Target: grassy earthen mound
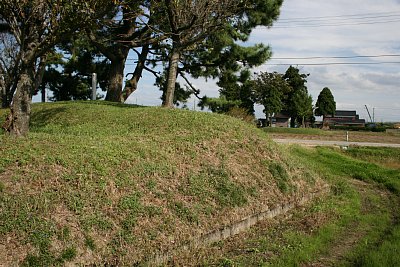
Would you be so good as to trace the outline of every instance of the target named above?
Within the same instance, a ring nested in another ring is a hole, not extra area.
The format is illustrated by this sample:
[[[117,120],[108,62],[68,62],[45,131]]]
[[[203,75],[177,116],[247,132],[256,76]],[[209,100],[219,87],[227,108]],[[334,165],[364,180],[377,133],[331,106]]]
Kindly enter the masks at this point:
[[[268,138],[267,134],[250,125],[231,117],[206,113],[111,104],[103,102],[75,102],[71,103],[34,104],[29,137],[19,139],[1,136],[0,153],[0,257],[5,265],[28,264],[54,265],[67,263],[80,265],[99,264],[130,265],[148,260],[152,255],[178,247],[186,241],[245,217],[273,205],[315,189],[321,185],[321,180],[287,155]]]

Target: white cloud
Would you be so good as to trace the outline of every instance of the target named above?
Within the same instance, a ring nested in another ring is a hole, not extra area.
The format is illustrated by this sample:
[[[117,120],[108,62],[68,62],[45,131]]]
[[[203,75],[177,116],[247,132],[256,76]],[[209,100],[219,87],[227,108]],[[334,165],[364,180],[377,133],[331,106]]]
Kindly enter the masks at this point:
[[[398,32],[400,21],[383,23],[377,23],[392,20],[400,20],[400,2],[393,0],[385,0],[381,1],[365,0],[346,1],[342,0],[323,1],[305,0],[286,0],[283,5],[280,18],[272,29],[260,28],[256,29],[250,41],[270,44],[274,52],[273,57],[303,57],[320,56],[324,57],[395,54],[400,54],[400,36]],[[303,73],[310,73],[307,86],[315,101],[319,93],[325,86],[331,88],[339,108],[347,108],[356,109],[362,115],[366,115],[364,104],[370,107],[382,107],[380,114],[382,120],[400,120],[399,100],[400,96],[400,64],[356,65],[305,66],[304,63],[358,62],[368,63],[389,62],[400,62],[400,57],[382,57],[378,58],[326,59],[271,60],[267,64],[257,69],[259,71],[273,71],[284,72],[287,66],[272,66],[268,64],[290,64],[297,65]],[[295,26],[313,17],[331,17],[324,21],[320,21],[320,24],[337,24],[337,26],[321,27],[299,27]],[[289,24],[294,27],[281,28],[288,25],[287,21],[294,18],[303,18]],[[359,24],[363,22],[376,22],[372,24],[348,25],[344,26],[339,24]],[[338,17],[334,18],[329,16],[356,15],[351,17]],[[367,19],[356,19],[354,18],[372,17]],[[358,14],[371,14],[362,17]],[[387,17],[378,18],[376,14]]]

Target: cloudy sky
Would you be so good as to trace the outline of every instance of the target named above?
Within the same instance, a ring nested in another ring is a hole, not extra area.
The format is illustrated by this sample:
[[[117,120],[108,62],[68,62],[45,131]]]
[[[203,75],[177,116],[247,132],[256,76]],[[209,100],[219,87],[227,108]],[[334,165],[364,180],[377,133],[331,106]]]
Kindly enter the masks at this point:
[[[338,109],[344,109],[357,110],[361,118],[369,120],[365,107],[366,104],[370,110],[371,114],[375,111],[375,121],[400,121],[400,0],[333,0],[327,1],[305,0],[285,0],[281,10],[281,16],[271,29],[263,27],[255,29],[248,44],[260,43],[269,44],[273,52],[272,59],[254,71],[276,71],[284,73],[288,66],[283,64],[291,64],[298,67],[302,73],[309,73],[307,87],[315,102],[320,91],[325,87],[329,87],[334,95]],[[154,79],[150,76],[145,76],[141,82],[138,90],[130,97],[129,102],[147,105],[160,105],[159,92],[153,85]],[[209,96],[218,96],[218,89],[213,81],[195,80],[194,84]],[[263,117],[262,109],[258,107],[256,117]],[[193,106],[195,100],[191,100],[188,106]],[[132,66],[127,66],[127,72],[131,71]]]

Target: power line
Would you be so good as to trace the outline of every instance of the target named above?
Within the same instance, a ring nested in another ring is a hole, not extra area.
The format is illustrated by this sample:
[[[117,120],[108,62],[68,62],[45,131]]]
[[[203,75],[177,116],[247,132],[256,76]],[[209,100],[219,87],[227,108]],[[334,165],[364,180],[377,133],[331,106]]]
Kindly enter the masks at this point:
[[[281,24],[300,23],[305,23],[318,22],[316,23],[322,22],[327,20],[332,21],[347,21],[351,20],[351,21],[372,19],[387,18],[397,18],[400,16],[400,12],[399,14],[388,15],[378,16],[368,16],[348,18],[328,18],[330,19],[324,18],[318,19],[312,18],[304,19],[300,19],[294,20],[296,19],[283,21],[278,20],[277,23],[277,24]]]
[[[274,24],[279,26],[275,26],[271,27],[277,29],[288,28],[297,28],[302,27],[306,28],[313,27],[329,27],[346,26],[350,26],[367,25],[380,24],[389,23],[400,22],[400,19],[392,19],[394,20],[378,21],[356,22],[357,23],[342,23],[314,24],[295,25],[281,26],[278,25],[280,24]],[[261,26],[261,28],[270,28],[267,26]]]
[[[324,16],[306,17],[288,18],[283,18],[278,20],[281,21],[298,20],[307,19],[324,19],[335,18],[350,17],[365,16],[369,16],[373,15],[373,16],[394,14],[398,14],[400,13],[400,9],[399,11],[382,12],[366,13],[352,14],[342,15]]]
[[[367,55],[347,56],[321,56],[301,57],[272,57],[271,60],[295,60],[299,59],[300,60],[319,59],[343,59],[362,58],[373,58],[392,57],[400,57],[400,54],[384,54],[382,55]]]
[[[379,109],[386,110],[397,110],[395,111],[399,110],[400,112],[400,108],[387,108],[379,107],[375,107],[373,108],[377,109],[381,110]]]
[[[330,62],[326,63],[291,63],[293,64],[285,63],[267,63],[263,65],[280,66],[288,66],[292,65],[309,66],[317,66],[336,65],[372,65],[391,64],[400,64],[400,62],[369,62],[371,63],[365,62]]]
[[[342,59],[363,58],[374,58],[395,57],[400,57],[400,54],[382,54],[380,55],[367,55],[347,56],[320,56],[300,57],[273,57],[269,60],[303,60],[322,59]],[[136,61],[139,59],[133,58],[127,58],[126,61]],[[399,63],[397,62],[389,62],[387,63],[381,62],[385,64],[394,63]],[[135,64],[127,63],[126,65],[137,65]],[[375,62],[380,64],[382,63],[380,62]],[[361,63],[354,63],[356,64],[360,64]],[[362,64],[366,64],[366,63],[362,63]],[[104,59],[106,59],[105,56]],[[368,63],[368,64],[372,64],[370,63]]]
[[[286,18],[280,19],[275,23],[274,28],[286,28],[309,27],[319,27],[342,26],[352,26],[359,25],[378,24],[387,23],[400,22],[400,9],[399,11],[381,12],[370,13],[354,14],[343,15],[325,16],[306,17],[292,18]]]

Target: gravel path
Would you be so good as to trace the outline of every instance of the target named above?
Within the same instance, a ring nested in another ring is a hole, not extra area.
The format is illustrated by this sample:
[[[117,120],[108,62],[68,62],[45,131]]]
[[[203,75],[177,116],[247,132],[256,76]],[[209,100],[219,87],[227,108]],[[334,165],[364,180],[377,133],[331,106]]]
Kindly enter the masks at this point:
[[[297,144],[311,146],[338,146],[342,147],[351,146],[360,146],[379,147],[389,147],[400,148],[400,144],[379,143],[365,142],[355,142],[337,141],[315,140],[290,139],[282,139],[274,138],[273,141],[274,141],[281,144]]]

